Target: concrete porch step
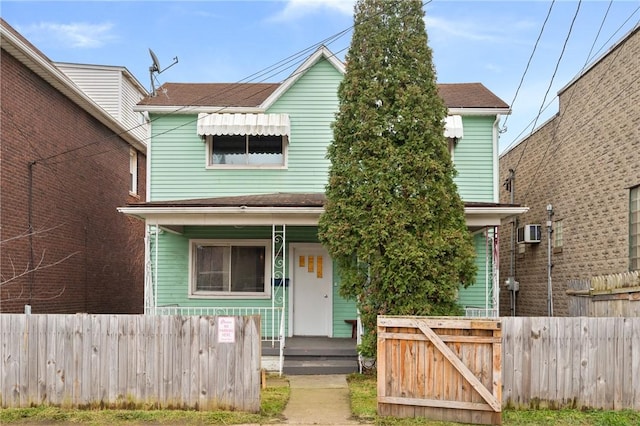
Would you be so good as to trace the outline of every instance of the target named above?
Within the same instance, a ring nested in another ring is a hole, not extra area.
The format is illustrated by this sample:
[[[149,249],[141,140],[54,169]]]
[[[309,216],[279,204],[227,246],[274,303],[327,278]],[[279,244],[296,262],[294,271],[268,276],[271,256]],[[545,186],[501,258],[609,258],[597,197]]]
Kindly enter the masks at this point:
[[[291,375],[310,375],[347,374],[358,371],[356,343],[355,339],[346,338],[304,337],[295,336],[285,340],[283,373]],[[263,365],[268,365],[273,369],[278,367],[279,348],[278,344],[273,345],[269,342],[262,342]]]
[[[349,374],[358,371],[358,367],[357,358],[351,359],[307,359],[303,360],[297,359],[289,359],[285,358],[283,373],[287,375],[318,375],[341,374]]]

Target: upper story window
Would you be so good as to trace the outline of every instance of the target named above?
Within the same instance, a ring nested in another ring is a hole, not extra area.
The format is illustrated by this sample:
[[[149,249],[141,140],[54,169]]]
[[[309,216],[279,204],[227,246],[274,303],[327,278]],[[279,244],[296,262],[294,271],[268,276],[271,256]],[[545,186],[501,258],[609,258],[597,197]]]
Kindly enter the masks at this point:
[[[137,152],[134,148],[130,148],[129,156],[130,176],[130,185],[129,192],[133,195],[137,195],[138,191],[137,192],[138,178],[138,159]]]
[[[630,270],[640,270],[640,185],[630,189],[629,220],[629,244]]]
[[[251,168],[281,168],[286,167],[287,157],[287,147],[289,142],[290,124],[288,114],[251,114],[237,113],[209,114],[203,113],[198,115],[197,132],[207,143],[207,167]]]
[[[285,165],[284,161],[286,148],[286,136],[262,135],[215,135],[213,136],[208,136],[208,165],[213,166],[224,166],[222,165],[251,167],[258,166],[277,166],[281,167]]]

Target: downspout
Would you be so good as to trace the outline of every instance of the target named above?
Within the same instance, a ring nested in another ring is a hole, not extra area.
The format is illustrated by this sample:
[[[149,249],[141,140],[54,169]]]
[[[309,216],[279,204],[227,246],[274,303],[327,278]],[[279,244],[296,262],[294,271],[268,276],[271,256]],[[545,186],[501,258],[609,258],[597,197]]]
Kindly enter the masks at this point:
[[[510,235],[510,263],[509,276],[507,280],[507,287],[510,293],[511,309],[511,315],[516,316],[516,308],[518,287],[515,283],[515,253],[516,247],[517,217],[511,218]],[[510,193],[510,204],[515,204],[515,169],[509,169],[509,176],[507,182],[508,189]]]
[[[144,245],[145,249],[144,256],[144,297],[144,314],[148,315],[150,312],[152,291],[151,280],[152,279],[151,272],[151,255],[150,251],[151,249],[150,238],[151,228],[148,222],[145,219],[145,228]]]
[[[554,316],[553,309],[553,300],[552,277],[552,261],[551,257],[552,249],[552,232],[553,234],[552,224],[553,208],[551,204],[547,204],[547,232],[548,236],[547,241],[547,276],[548,280],[547,289],[547,298],[548,316]]]
[[[489,310],[489,258],[490,254],[489,245],[489,237],[488,228],[485,227],[484,235],[485,239],[485,315],[488,316]]]
[[[26,270],[33,269],[29,275],[29,296],[28,300],[29,310],[32,305],[33,296],[33,292],[35,285],[35,266],[33,244],[33,234],[34,230],[33,221],[33,166],[36,164],[34,160],[28,163],[28,233],[29,255],[29,266]]]
[[[157,288],[158,254],[158,247],[159,235],[160,231],[159,226],[156,219],[155,228],[155,256],[153,264],[154,268],[153,273],[154,278],[152,283],[153,305],[154,315],[157,310]]]
[[[501,117],[498,113],[492,127],[493,148],[492,146],[493,153],[492,157],[493,161],[493,202],[499,203],[499,168],[498,155],[499,147],[499,134],[500,132],[498,126]]]
[[[493,230],[493,244],[492,248],[493,278],[494,287],[493,288],[493,293],[494,307],[497,318],[500,316],[500,298],[499,259],[499,227],[494,225]]]

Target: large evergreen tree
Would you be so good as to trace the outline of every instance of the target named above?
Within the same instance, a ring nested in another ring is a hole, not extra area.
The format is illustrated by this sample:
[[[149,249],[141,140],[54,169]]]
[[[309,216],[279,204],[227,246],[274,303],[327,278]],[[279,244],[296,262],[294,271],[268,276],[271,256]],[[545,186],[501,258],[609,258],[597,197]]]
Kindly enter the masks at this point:
[[[361,349],[364,354],[374,356],[376,347],[376,315],[448,315],[460,313],[456,302],[458,286],[472,283],[476,272],[473,247],[465,222],[463,205],[453,179],[455,174],[444,135],[444,120],[447,110],[438,93],[431,50],[428,46],[421,0],[359,0],[355,7],[355,26],[351,45],[346,57],[346,73],[339,89],[339,109],[334,126],[334,141],[327,152],[331,162],[325,212],[320,219],[319,230],[320,239],[339,266],[341,277],[341,295],[357,300],[366,332]]]

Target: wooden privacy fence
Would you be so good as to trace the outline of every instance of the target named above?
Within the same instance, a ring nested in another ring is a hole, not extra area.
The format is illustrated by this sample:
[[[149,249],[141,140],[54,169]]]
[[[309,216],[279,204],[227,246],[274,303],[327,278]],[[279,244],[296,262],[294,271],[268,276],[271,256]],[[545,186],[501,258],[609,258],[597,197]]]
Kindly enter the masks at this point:
[[[640,271],[632,271],[619,274],[600,276],[579,280],[570,280],[566,292],[569,297],[568,307],[570,316],[609,317],[640,317]]]
[[[479,424],[501,424],[501,334],[500,321],[487,319],[412,317],[396,317],[378,316],[378,340],[377,357],[378,414],[384,416],[407,417],[425,417],[430,419]]]
[[[629,409],[640,410],[640,318],[537,317],[503,317],[502,321],[503,335],[502,376],[504,405],[519,408],[535,408],[540,407],[563,408]]]
[[[232,317],[192,316],[92,315],[40,315],[0,314],[0,403],[2,407],[21,407],[51,405],[67,407],[186,408],[204,410],[221,408],[258,412],[260,407],[260,318],[256,316]]]

